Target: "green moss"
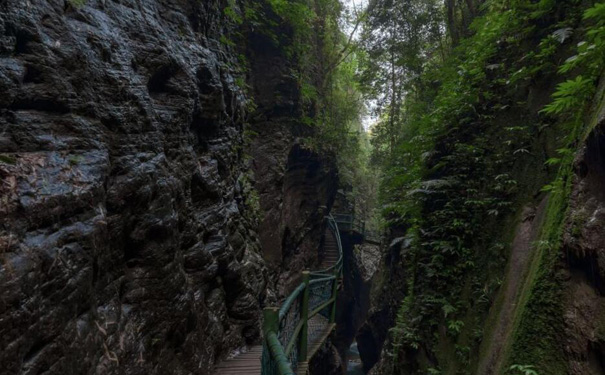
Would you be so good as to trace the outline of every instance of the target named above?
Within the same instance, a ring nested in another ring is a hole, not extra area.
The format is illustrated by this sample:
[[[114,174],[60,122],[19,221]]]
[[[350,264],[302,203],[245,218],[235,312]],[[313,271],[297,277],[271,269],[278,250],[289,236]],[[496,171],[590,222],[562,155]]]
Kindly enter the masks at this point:
[[[586,224],[586,222],[588,219],[588,213],[584,210],[580,210],[582,211],[577,211],[572,214],[570,220],[570,232],[573,237],[580,237],[582,230]]]
[[[71,155],[68,159],[68,161],[71,166],[75,166],[78,165],[84,161],[84,157],[80,155]]]
[[[12,165],[16,164],[17,160],[15,157],[5,154],[0,154],[0,162],[7,164],[11,164]]]
[[[80,7],[84,5],[85,5],[87,0],[68,0],[69,4],[75,7]]]
[[[573,154],[563,159],[557,178],[553,184],[552,192],[537,248],[537,255],[532,263],[519,304],[519,308],[515,317],[515,327],[512,339],[506,353],[506,368],[513,364],[533,364],[540,375],[561,375],[568,374],[568,365],[562,344],[564,340],[563,304],[565,289],[564,281],[557,271],[561,268],[562,239],[567,219],[574,229],[586,220],[581,215],[568,218],[568,204],[573,185]],[[594,99],[595,104],[587,111],[589,115],[585,116],[583,108],[579,108],[576,124],[572,133],[572,141],[583,144],[590,133],[597,125],[598,114],[602,112],[604,104],[605,80],[601,79],[601,85]]]
[[[236,45],[236,43],[234,42],[226,36],[225,35],[221,35],[221,36],[219,39],[220,43],[226,46],[235,47]]]
[[[563,173],[567,174],[564,192],[559,193],[552,199],[548,209],[548,215],[544,228],[538,255],[532,265],[525,289],[519,302],[520,308],[515,320],[514,338],[508,351],[508,365],[519,363],[535,365],[541,375],[563,375],[568,373],[567,365],[562,346],[564,329],[563,316],[563,299],[564,287],[563,280],[557,275],[558,263],[561,253],[561,241],[567,207],[567,202],[571,187],[571,167]]]
[[[236,24],[241,25],[243,22],[243,17],[235,10],[234,1],[230,1],[230,5],[226,7],[225,6],[224,12],[225,16],[230,20]]]
[[[509,262],[507,267],[501,273],[494,271],[490,273],[492,284],[492,290],[498,290],[491,305],[489,313],[485,319],[481,319],[476,325],[476,327],[484,327],[483,332],[477,336],[477,339],[483,343],[478,354],[474,357],[473,368],[477,368],[480,359],[487,355],[486,351],[493,340],[495,340],[494,335],[494,330],[498,325],[500,317],[499,312],[502,310],[505,297],[505,289],[506,285],[502,286],[506,275],[509,275],[509,268],[514,266]],[[521,194],[522,199],[517,203],[516,214],[511,216],[501,227],[508,228],[500,240],[506,244],[512,244],[518,226],[524,218],[522,216],[524,204],[532,201],[531,187]],[[525,175],[522,181],[527,180],[537,176],[531,175]],[[501,251],[510,252],[510,247],[508,246]],[[543,180],[546,176],[542,176],[537,180]],[[486,295],[489,296],[489,291],[486,291]],[[533,186],[529,182],[527,186]]]

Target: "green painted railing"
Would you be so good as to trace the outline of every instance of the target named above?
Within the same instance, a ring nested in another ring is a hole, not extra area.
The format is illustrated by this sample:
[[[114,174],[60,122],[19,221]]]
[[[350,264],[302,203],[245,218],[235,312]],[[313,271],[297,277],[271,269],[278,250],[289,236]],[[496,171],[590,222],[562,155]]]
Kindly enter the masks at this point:
[[[265,308],[264,313],[263,332],[262,375],[294,375],[300,362],[308,361],[308,345],[324,332],[309,326],[309,320],[320,313],[331,324],[335,322],[337,292],[339,279],[342,275],[343,255],[340,235],[337,223],[331,215],[327,217],[328,226],[336,241],[339,254],[337,262],[329,268],[313,272],[303,271],[301,284],[287,297],[280,308]]]
[[[339,228],[343,231],[352,232],[356,232],[360,234],[365,234],[365,221],[356,216],[352,214],[334,214],[334,219],[338,224]]]
[[[362,236],[364,241],[373,243],[380,244],[381,238],[380,233],[369,230],[366,228],[365,221],[353,214],[334,214],[333,216],[339,227],[341,231],[346,232],[354,232]]]

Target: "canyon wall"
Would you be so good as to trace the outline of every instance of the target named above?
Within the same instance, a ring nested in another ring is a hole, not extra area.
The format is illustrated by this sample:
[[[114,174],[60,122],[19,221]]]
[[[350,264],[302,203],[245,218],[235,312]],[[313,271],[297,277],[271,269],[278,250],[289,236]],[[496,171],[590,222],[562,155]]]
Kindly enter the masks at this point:
[[[594,104],[599,110],[595,113],[596,124],[576,156],[574,180],[563,238],[563,261],[561,267],[565,279],[563,297],[563,314],[564,328],[562,336],[565,355],[569,362],[569,373],[574,375],[593,374],[605,374],[605,151],[605,99]]]
[[[534,161],[514,170],[525,184],[525,193],[518,195],[518,208],[511,217],[499,219],[499,233],[494,233],[493,243],[505,245],[506,252],[487,259],[499,265],[496,288],[485,282],[485,295],[480,299],[470,298],[461,302],[468,310],[464,323],[473,327],[474,337],[464,331],[456,338],[443,327],[439,328],[433,342],[414,348],[406,348],[397,361],[393,360],[393,331],[402,312],[402,302],[410,295],[406,278],[413,260],[409,258],[410,240],[400,228],[391,228],[390,245],[386,248],[371,296],[370,314],[356,335],[364,368],[372,374],[416,374],[431,366],[443,366],[446,374],[463,373],[485,375],[513,372],[511,365],[531,366],[540,374],[596,375],[605,372],[605,326],[603,318],[605,267],[605,244],[602,239],[605,228],[605,81],[601,78],[601,84],[583,121],[586,133],[573,151],[575,158],[573,168],[562,190],[546,193],[539,190],[540,180],[544,185],[554,176]],[[531,151],[545,159],[551,151],[552,136],[545,132],[532,145]],[[535,89],[527,101],[535,106],[530,112],[536,112],[547,95]],[[467,366],[463,369],[460,348],[476,345],[477,350],[470,353]],[[537,86],[548,92],[549,85]],[[468,277],[478,277],[479,272]]]
[[[403,141],[387,170],[382,192],[386,192],[385,215],[391,231],[373,297],[370,315],[356,337],[363,361],[372,374],[521,374],[535,371],[541,375],[603,374],[603,216],[604,166],[603,119],[604,92],[602,39],[591,36],[603,31],[602,4],[558,2],[542,7],[534,2],[516,2],[500,7],[485,6],[468,35],[444,64],[443,82],[434,81],[433,71],[426,72],[428,85],[443,85],[435,97],[429,95],[421,112],[410,111],[410,138]],[[581,48],[598,51],[583,64],[572,64],[577,58],[591,55]],[[437,134],[426,148],[415,145],[431,134]],[[544,53],[538,60],[531,60],[538,49]],[[457,93],[473,93],[465,100]],[[426,132],[416,132],[416,128],[425,126]],[[562,31],[567,36],[555,40]],[[577,91],[565,92],[573,86]]]
[[[299,281],[301,269],[312,268],[317,261],[318,253],[326,223],[324,219],[334,201],[338,184],[338,176],[334,155],[321,155],[304,146],[304,138],[313,136],[313,129],[302,123],[303,107],[299,85],[292,72],[296,71],[298,64],[288,56],[286,46],[276,44],[267,33],[253,31],[248,34],[247,51],[251,63],[249,84],[252,88],[256,109],[250,121],[250,129],[254,134],[247,150],[250,154],[255,178],[254,185],[258,194],[260,207],[262,214],[259,229],[259,234],[264,256],[272,273],[275,289],[280,297],[286,296]],[[285,39],[282,43],[287,43],[292,30],[283,26],[273,31]]]
[[[289,292],[282,282],[268,283],[269,275],[281,275],[280,280],[294,280],[303,264],[315,262],[323,228],[323,219],[335,193],[336,170],[332,162],[302,147],[296,137],[309,133],[298,129],[297,91],[288,76],[289,68],[281,51],[256,34],[250,34],[248,53],[252,68],[247,78],[255,92],[247,94],[243,87],[240,51],[223,39],[239,26],[224,15],[225,1],[91,0],[82,5],[62,0],[24,2],[13,0],[0,3],[0,264],[0,374],[78,374],[85,373],[174,374],[211,374],[211,365],[242,345],[259,342],[261,308]],[[248,121],[259,135],[250,143],[245,143],[244,128]],[[250,95],[255,97],[257,109],[250,109]],[[283,69],[267,70],[272,61]]]
[[[0,64],[0,148],[1,204],[0,334],[0,374],[70,374],[93,373],[168,374],[208,373],[208,365],[235,348],[258,339],[260,310],[267,278],[257,233],[255,212],[247,205],[248,167],[238,148],[242,143],[242,128],[246,115],[246,100],[231,68],[236,58],[217,41],[228,26],[222,18],[220,2],[165,1],[91,1],[79,8],[66,1],[4,1],[0,6],[1,53]]]

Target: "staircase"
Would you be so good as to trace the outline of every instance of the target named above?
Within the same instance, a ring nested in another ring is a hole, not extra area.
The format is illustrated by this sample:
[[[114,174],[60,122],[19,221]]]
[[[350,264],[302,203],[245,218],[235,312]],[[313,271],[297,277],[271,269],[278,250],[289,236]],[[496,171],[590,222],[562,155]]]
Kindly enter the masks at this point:
[[[335,265],[338,261],[340,256],[339,253],[338,244],[332,231],[327,227],[324,234],[324,245],[323,258],[321,263],[318,269],[327,269]]]

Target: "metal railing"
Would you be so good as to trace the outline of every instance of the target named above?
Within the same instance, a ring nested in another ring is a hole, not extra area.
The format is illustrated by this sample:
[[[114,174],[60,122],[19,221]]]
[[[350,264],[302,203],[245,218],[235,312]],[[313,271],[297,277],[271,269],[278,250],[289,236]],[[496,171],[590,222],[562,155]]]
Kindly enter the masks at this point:
[[[357,217],[353,214],[334,214],[334,218],[337,223],[339,228],[344,232],[354,232],[362,236],[364,241],[377,244],[380,244],[381,240],[381,236],[379,232],[371,231],[366,228],[365,221]]]
[[[359,233],[363,235],[365,232],[365,221],[359,218],[352,214],[334,214],[334,218],[337,223],[339,228],[343,231],[348,231],[355,232]]]
[[[324,333],[322,327],[310,327],[309,321],[318,314],[322,315],[331,325],[335,322],[337,291],[338,293],[338,281],[342,274],[343,254],[338,225],[331,215],[327,217],[329,230],[335,238],[337,245],[339,257],[335,264],[325,269],[313,272],[302,271],[302,282],[286,299],[280,308],[264,308],[262,366],[261,375],[295,375],[299,362],[305,362],[308,358],[309,343],[316,341],[319,336]]]

